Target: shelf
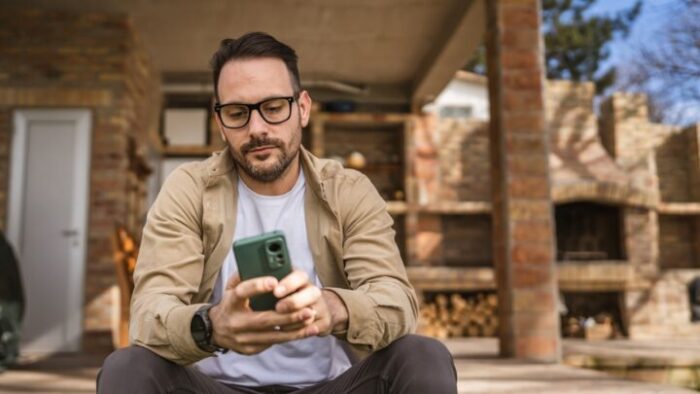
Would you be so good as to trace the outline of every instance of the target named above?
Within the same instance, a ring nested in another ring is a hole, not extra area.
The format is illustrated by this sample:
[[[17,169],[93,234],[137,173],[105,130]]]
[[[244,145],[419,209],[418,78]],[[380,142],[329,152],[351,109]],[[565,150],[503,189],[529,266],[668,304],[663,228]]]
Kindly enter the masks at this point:
[[[382,171],[393,170],[400,171],[403,167],[402,163],[369,163],[364,166],[360,168],[351,167],[347,165],[345,165],[346,168],[353,169],[362,172],[378,172]]]
[[[490,214],[492,211],[492,205],[490,202],[474,201],[464,201],[462,202],[443,202],[417,206],[416,210],[422,213],[445,214]]]
[[[649,288],[651,284],[637,276],[633,265],[625,261],[596,261],[594,262],[557,262],[557,268],[558,288],[563,291],[585,291],[596,292],[640,290]],[[408,266],[406,269],[410,283],[419,291],[463,291],[492,290],[496,288],[495,270],[489,267],[469,268],[434,266]]]
[[[216,146],[201,146],[197,145],[191,146],[186,146],[167,146],[163,147],[163,154],[167,156],[208,156],[217,151],[222,149],[224,147]]]
[[[403,201],[388,201],[386,202],[387,206],[387,209],[388,213],[394,215],[398,215],[407,213],[408,209],[407,204]]]
[[[442,267],[421,267],[411,266],[406,268],[409,280],[414,287],[418,290],[425,291],[462,291],[485,290],[492,290],[496,288],[494,270],[491,268],[464,268]]]
[[[603,260],[599,261],[563,261],[557,262],[558,279],[560,291],[622,291],[636,289],[643,289],[647,287],[649,283],[637,277],[633,265],[626,261],[616,260]]]
[[[373,124],[402,123],[410,118],[411,114],[389,113],[341,113],[319,112],[313,114],[312,121],[352,123]]]
[[[676,215],[700,215],[700,203],[694,202],[668,203],[669,202],[663,203],[659,203],[657,210],[659,214]]]

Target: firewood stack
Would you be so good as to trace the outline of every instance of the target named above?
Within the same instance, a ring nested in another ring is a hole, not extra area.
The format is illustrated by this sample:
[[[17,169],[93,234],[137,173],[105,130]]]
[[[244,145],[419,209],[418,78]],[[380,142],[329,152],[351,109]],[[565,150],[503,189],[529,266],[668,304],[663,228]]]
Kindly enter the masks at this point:
[[[477,337],[491,337],[497,335],[498,327],[498,321],[497,312],[498,300],[496,295],[491,293],[480,293],[466,299],[459,294],[454,293],[449,296],[442,294],[437,295],[432,303],[423,303],[420,309],[420,320],[418,330],[420,334],[437,338],[460,337],[464,336]]]
[[[568,315],[564,318],[563,327],[563,331],[564,337],[580,338],[584,338],[588,340],[599,340],[623,337],[623,334],[610,313],[597,313],[594,317],[578,315],[576,316]]]

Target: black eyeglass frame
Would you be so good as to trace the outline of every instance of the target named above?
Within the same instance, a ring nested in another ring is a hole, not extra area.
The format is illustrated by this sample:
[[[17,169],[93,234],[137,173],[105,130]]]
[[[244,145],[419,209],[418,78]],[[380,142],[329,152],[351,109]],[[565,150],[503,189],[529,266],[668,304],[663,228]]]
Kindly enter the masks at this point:
[[[222,104],[215,102],[214,109],[223,126],[229,129],[237,129],[244,128],[249,123],[253,110],[257,110],[262,119],[269,124],[274,125],[280,124],[286,122],[291,118],[292,110],[292,103],[298,100],[296,94],[292,96],[272,97],[254,104],[240,103],[235,102]],[[275,100],[279,100],[283,99],[287,101],[289,110],[288,115],[284,120],[273,122],[268,120],[260,109],[261,106],[266,103]],[[231,106],[232,105],[244,106],[248,108],[248,115],[244,124],[237,127],[233,127],[226,125],[221,115],[221,109],[227,106]]]

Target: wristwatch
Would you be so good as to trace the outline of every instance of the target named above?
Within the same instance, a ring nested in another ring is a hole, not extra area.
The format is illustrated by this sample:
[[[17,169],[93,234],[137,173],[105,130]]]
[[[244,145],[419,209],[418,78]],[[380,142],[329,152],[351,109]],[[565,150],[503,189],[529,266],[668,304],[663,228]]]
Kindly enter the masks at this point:
[[[202,350],[209,352],[224,352],[227,350],[215,345],[212,340],[213,332],[213,326],[209,316],[209,310],[215,305],[206,305],[195,312],[191,321],[190,330],[191,328],[191,334],[197,346]]]

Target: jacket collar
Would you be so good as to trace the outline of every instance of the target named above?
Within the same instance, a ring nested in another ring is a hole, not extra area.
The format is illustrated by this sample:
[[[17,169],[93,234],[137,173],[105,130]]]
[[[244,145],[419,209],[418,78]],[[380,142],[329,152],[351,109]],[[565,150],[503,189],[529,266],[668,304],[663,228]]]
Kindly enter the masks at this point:
[[[299,154],[300,158],[300,163],[308,185],[314,194],[321,200],[326,201],[323,183],[323,172],[325,163],[313,155],[304,147],[300,146]],[[237,172],[236,165],[231,155],[228,146],[220,151],[214,152],[212,157],[208,162],[206,166],[207,179],[206,183],[207,187],[211,186],[215,184],[226,175],[232,176],[231,180],[237,182]]]

